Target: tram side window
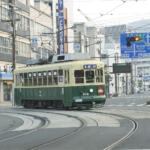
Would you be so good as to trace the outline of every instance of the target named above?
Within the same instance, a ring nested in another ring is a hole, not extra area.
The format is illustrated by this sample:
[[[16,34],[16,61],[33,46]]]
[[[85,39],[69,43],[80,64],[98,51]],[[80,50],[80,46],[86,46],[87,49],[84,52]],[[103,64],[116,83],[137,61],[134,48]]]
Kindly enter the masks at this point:
[[[103,82],[103,70],[101,69],[97,70],[96,71],[96,82]]]
[[[58,70],[59,79],[59,83],[63,83],[63,70]]]
[[[43,85],[47,85],[47,72],[43,72]]]
[[[20,78],[19,83],[20,81],[19,85],[20,84],[19,86],[23,86],[24,84],[24,82],[23,73],[20,73]]]
[[[54,85],[56,85],[58,84],[58,75],[57,70],[54,70],[53,73],[53,79],[54,83],[53,81]]]
[[[16,74],[16,84],[15,82],[16,86],[18,86],[20,85],[20,75],[18,74]]]
[[[33,85],[36,86],[37,86],[37,73],[35,71],[33,74]]]
[[[24,73],[24,86],[28,86],[28,74],[26,73]]]
[[[75,83],[80,84],[80,83],[84,83],[84,70],[75,70],[74,74],[75,78]]]
[[[28,73],[29,82],[29,86],[32,86],[32,73]]]
[[[65,84],[69,84],[70,83],[69,70],[65,70]]]
[[[42,76],[43,76],[42,72],[38,72],[38,85],[40,85],[41,87],[42,83]]]
[[[48,71],[48,85],[52,85],[52,72],[50,71]]]
[[[93,83],[94,81],[94,71],[86,71],[85,74],[86,79],[86,83]]]

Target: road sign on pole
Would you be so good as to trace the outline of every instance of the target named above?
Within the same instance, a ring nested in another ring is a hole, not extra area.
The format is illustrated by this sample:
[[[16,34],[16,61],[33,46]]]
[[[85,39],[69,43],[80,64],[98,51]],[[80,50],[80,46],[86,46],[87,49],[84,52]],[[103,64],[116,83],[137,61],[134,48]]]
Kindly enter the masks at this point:
[[[34,46],[34,47],[38,45],[38,41],[37,38],[33,38],[32,41],[32,46]]]
[[[150,76],[144,76],[143,79],[145,81],[150,81]]]
[[[131,63],[117,63],[113,64],[113,73],[131,73],[132,71]]]
[[[124,58],[146,58],[150,57],[150,33],[122,33],[124,34],[120,34],[120,38],[121,50],[121,57]]]
[[[77,52],[81,51],[80,50],[80,44],[74,44],[74,50]]]

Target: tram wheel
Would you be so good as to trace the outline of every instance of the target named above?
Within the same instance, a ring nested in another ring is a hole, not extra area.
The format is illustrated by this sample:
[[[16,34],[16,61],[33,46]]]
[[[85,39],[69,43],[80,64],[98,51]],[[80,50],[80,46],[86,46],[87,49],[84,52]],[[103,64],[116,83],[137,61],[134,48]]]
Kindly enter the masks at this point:
[[[70,110],[71,108],[67,106],[68,107],[64,107],[65,109],[66,110]]]

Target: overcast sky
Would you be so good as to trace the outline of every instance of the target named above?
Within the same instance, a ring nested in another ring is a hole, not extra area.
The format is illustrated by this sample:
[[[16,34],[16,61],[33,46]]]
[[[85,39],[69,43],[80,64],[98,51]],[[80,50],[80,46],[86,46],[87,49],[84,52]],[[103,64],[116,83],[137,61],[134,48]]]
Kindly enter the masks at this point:
[[[88,24],[95,25],[99,27],[108,26],[113,25],[124,24],[138,20],[150,18],[150,0],[74,0],[74,22],[87,22]],[[86,19],[85,19],[84,15],[88,17],[90,21],[89,21]],[[82,12],[77,11],[77,9],[80,9]]]

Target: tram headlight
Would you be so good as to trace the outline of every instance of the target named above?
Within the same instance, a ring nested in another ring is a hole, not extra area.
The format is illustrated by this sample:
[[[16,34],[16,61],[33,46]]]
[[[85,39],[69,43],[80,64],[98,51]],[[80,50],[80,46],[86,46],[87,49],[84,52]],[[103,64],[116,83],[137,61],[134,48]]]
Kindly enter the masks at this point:
[[[90,93],[94,93],[92,92],[95,90],[91,89],[89,91]]]

